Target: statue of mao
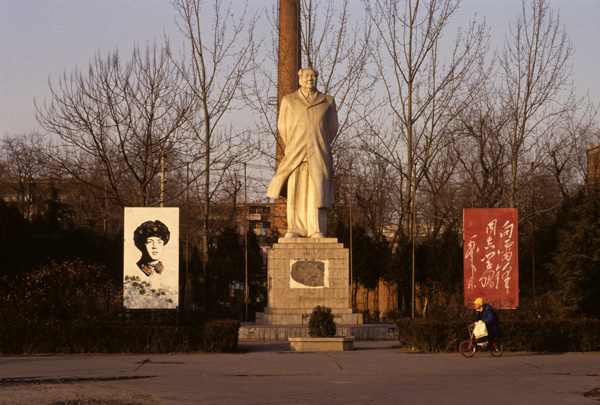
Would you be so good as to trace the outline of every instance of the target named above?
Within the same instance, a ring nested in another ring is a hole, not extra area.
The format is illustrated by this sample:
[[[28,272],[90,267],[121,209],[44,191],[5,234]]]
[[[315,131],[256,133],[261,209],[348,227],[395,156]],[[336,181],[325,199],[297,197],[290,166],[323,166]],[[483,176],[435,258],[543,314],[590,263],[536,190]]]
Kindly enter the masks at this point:
[[[300,89],[284,97],[281,103],[277,127],[280,136],[286,146],[284,155],[275,174],[268,187],[267,196],[271,198],[287,197],[287,212],[288,230],[285,238],[309,237],[314,238],[323,238],[327,232],[327,207],[334,202],[333,162],[331,146],[338,129],[338,121],[336,107],[333,97],[323,94],[316,89],[318,74],[313,68],[303,68],[298,72]]]

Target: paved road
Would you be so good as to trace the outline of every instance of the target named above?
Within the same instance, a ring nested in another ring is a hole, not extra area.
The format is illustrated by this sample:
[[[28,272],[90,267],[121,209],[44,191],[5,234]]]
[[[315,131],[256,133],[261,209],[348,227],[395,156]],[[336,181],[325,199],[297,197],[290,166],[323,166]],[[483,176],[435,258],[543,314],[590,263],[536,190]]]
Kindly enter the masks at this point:
[[[458,353],[428,354],[409,353],[393,346],[395,342],[355,342],[355,350],[351,352],[325,353],[292,353],[286,343],[240,343],[240,353],[229,354],[121,355],[69,356],[28,356],[0,357],[0,403],[137,404],[368,404],[599,404],[598,400],[583,395],[600,387],[600,354],[540,354],[506,353],[501,358],[493,358],[487,353],[477,353],[473,359],[462,358]]]

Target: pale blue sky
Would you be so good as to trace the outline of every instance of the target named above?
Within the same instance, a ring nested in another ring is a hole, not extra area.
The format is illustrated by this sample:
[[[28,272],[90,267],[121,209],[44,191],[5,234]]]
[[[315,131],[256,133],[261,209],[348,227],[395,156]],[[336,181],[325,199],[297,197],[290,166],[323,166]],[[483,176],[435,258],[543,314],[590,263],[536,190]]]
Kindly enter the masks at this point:
[[[64,70],[69,72],[74,68],[86,69],[90,60],[98,50],[103,56],[118,47],[123,57],[129,59],[132,45],[156,41],[161,44],[165,33],[175,45],[183,42],[175,24],[176,13],[168,0],[0,0],[0,135],[25,133],[39,128],[34,116],[34,99],[41,103],[49,97],[48,82],[49,78],[55,83]],[[598,78],[600,55],[600,0],[551,0],[552,8],[560,12],[561,19],[576,48],[576,53],[572,60],[578,94],[582,95],[589,91],[592,98],[597,104],[600,100],[600,82]],[[475,11],[481,19],[485,17],[495,39],[494,44],[501,45],[509,23],[520,10],[520,0],[464,0],[455,21],[458,25],[471,19]],[[272,7],[278,0],[249,0],[251,6]],[[239,1],[241,8],[244,2],[240,0],[234,0],[234,4]],[[360,0],[352,1],[360,6]]]

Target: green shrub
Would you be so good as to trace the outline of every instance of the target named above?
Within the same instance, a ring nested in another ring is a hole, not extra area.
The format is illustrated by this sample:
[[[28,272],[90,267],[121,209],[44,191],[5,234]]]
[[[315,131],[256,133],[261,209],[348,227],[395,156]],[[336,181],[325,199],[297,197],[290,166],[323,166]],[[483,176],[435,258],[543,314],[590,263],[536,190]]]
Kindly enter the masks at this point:
[[[214,320],[206,323],[202,329],[201,334],[200,347],[202,351],[209,352],[232,352],[237,348],[240,323],[236,320]]]
[[[3,324],[28,324],[32,326],[42,326],[59,322],[74,322],[91,321],[102,322],[111,318],[122,306],[122,287],[110,277],[104,267],[97,265],[89,265],[78,259],[59,262],[51,261],[40,267],[37,271],[24,275],[18,279],[13,281],[0,292],[0,318]]]
[[[457,350],[459,342],[465,339],[464,335],[467,330],[466,324],[461,322],[452,322],[432,321],[425,318],[403,318],[397,321],[397,330],[400,343],[405,347],[412,348],[419,351],[436,352],[447,352]]]
[[[160,325],[134,322],[96,323],[81,324],[73,323],[50,324],[42,326],[20,325],[6,326],[0,329],[0,354],[77,353],[160,353],[183,352],[230,352],[236,350],[240,323],[236,320],[217,320],[198,325]]]
[[[566,352],[573,351],[577,352],[594,351],[600,350],[600,320],[594,319],[540,319],[524,320],[515,319],[501,321],[502,335],[501,340],[505,349],[509,351]],[[397,330],[400,343],[405,347],[420,351],[435,352],[448,352],[457,351],[459,342],[469,338],[468,326],[469,321],[453,321],[447,322],[422,318],[402,318],[397,323]]]
[[[322,306],[316,306],[312,311],[308,326],[308,332],[310,337],[333,337],[336,333],[336,324],[334,320],[334,317],[330,308]]]
[[[524,320],[502,323],[504,347],[514,351],[568,352],[573,351],[600,351],[600,320],[580,319],[537,319],[530,321]]]

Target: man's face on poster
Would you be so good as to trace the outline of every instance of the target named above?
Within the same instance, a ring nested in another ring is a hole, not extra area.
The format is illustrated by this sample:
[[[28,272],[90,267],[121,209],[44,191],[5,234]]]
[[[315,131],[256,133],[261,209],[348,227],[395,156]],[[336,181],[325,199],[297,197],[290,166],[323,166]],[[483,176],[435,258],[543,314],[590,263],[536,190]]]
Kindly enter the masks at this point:
[[[163,253],[164,249],[164,242],[161,238],[157,237],[147,237],[145,244],[147,252],[151,258],[153,262],[159,261]]]

